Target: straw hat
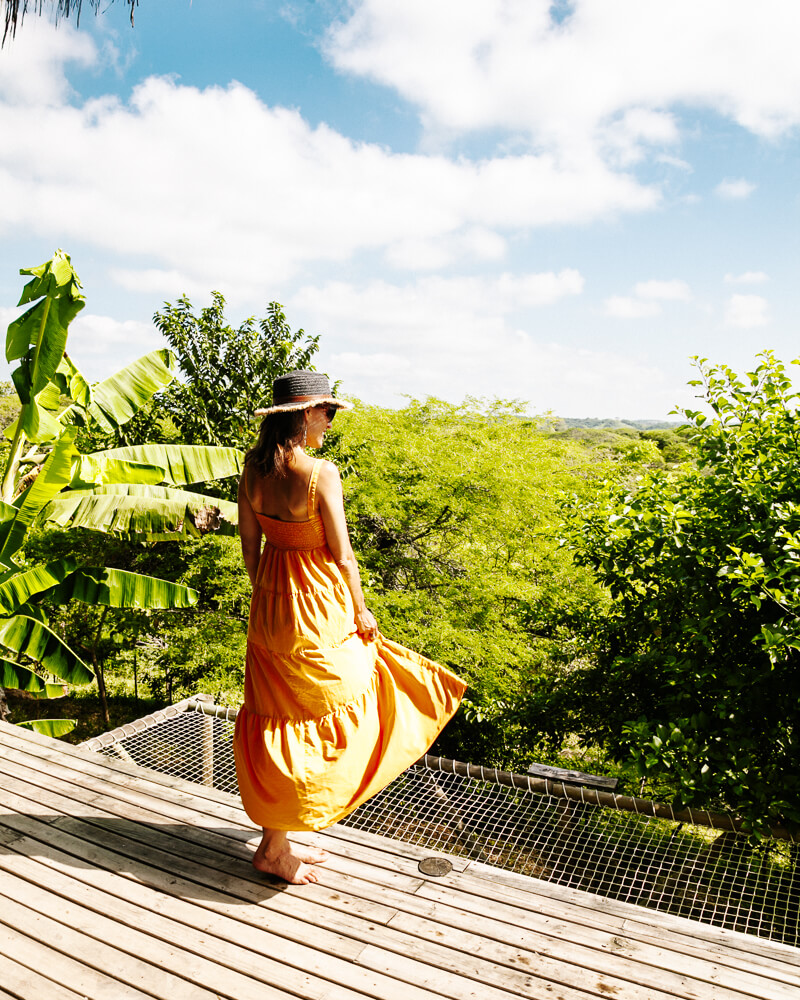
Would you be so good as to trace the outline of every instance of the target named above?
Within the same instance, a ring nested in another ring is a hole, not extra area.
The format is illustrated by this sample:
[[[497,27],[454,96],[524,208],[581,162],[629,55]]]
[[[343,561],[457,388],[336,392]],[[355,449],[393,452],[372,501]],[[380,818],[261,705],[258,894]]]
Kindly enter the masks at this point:
[[[305,409],[322,404],[332,405],[339,409],[352,409],[352,404],[335,398],[332,394],[328,377],[322,373],[304,370],[296,370],[278,377],[273,381],[273,403],[271,407],[258,409],[254,412],[258,417],[274,413]]]

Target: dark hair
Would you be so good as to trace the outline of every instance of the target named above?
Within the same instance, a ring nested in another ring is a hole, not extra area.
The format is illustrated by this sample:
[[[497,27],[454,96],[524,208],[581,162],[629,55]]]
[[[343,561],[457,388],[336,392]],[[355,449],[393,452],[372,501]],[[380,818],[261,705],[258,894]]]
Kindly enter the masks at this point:
[[[261,424],[257,441],[245,454],[245,465],[252,467],[261,477],[286,478],[293,447],[302,443],[305,431],[305,409],[273,412],[265,416]]]

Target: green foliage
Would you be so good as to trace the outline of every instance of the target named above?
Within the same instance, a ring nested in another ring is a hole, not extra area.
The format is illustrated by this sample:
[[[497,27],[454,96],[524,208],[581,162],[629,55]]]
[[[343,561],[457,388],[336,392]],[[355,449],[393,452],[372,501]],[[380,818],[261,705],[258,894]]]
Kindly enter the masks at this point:
[[[593,426],[602,422],[586,421],[581,424],[553,431],[554,438],[581,442],[592,449],[605,451],[610,459],[620,459],[632,463],[638,463],[654,467],[677,464],[694,460],[695,452],[689,439],[692,431],[691,425],[650,429],[637,429],[631,426]]]
[[[610,468],[577,443],[553,440],[510,404],[482,405],[474,400],[457,407],[432,399],[396,411],[364,406],[338,416],[326,451],[343,472],[347,514],[367,598],[383,633],[455,669],[470,682],[469,705],[450,728],[440,748],[483,762],[517,766],[530,761],[546,733],[513,707],[542,688],[542,678],[574,656],[573,619],[585,617],[601,597],[588,572],[576,566],[556,542],[561,529],[558,498],[577,490],[589,496],[598,473]]]
[[[197,596],[185,585],[106,566],[93,566],[69,553],[57,560],[33,566],[23,548],[36,524],[58,517],[64,527],[78,518],[82,526],[101,531],[123,530],[118,520],[109,519],[107,507],[133,500],[137,517],[129,516],[123,528],[129,538],[141,527],[140,535],[195,534],[218,527],[222,511],[204,496],[183,499],[180,521],[163,507],[176,504],[174,486],[237,473],[241,466],[241,456],[231,449],[170,446],[142,447],[81,456],[75,442],[82,427],[91,434],[114,433],[173,378],[173,356],[166,350],[152,352],[98,385],[90,386],[65,352],[69,324],[84,304],[79,281],[66,254],[58,250],[48,263],[21,272],[32,277],[23,290],[19,305],[34,304],[8,327],[6,358],[20,363],[12,375],[20,406],[19,415],[5,431],[12,441],[6,460],[0,507],[0,651],[3,682],[39,695],[51,693],[50,678],[85,685],[94,676],[86,660],[51,627],[49,613],[54,605],[75,601],[103,609],[90,651],[92,664],[97,666],[97,646],[108,609],[161,609],[190,606]],[[163,483],[161,495],[147,493]],[[78,499],[70,512],[63,505]],[[224,511],[235,523],[235,510]],[[48,731],[59,729],[51,720]],[[145,485],[137,494],[137,481]]]
[[[33,720],[29,720],[18,723],[19,726],[30,729],[40,734],[54,738],[58,738],[72,731],[75,727],[75,720],[69,719],[37,719]]]
[[[701,378],[696,382],[713,416],[687,409],[698,463],[669,472],[650,471],[631,490],[610,486],[596,504],[574,506],[569,535],[578,563],[591,568],[613,597],[607,617],[595,624],[596,662],[564,679],[560,690],[580,731],[620,752],[631,753],[642,776],[667,777],[682,804],[706,804],[712,800],[742,811],[752,823],[800,821],[800,701],[800,467],[797,460],[800,431],[797,398],[782,365],[767,351],[754,371],[740,379],[728,368],[697,362]]]

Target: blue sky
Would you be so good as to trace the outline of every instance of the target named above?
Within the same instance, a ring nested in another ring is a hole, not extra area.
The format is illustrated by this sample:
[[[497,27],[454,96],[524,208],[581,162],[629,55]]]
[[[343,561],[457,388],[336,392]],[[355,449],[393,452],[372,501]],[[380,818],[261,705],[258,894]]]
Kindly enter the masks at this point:
[[[133,30],[120,0],[95,17],[87,5],[79,28],[29,17],[0,56],[0,320],[11,320],[21,284],[17,269],[43,262],[59,245],[69,252],[84,284],[88,305],[72,328],[71,355],[96,380],[161,342],[150,320],[155,309],[185,293],[199,309],[218,288],[234,324],[280,300],[292,324],[322,335],[320,363],[351,395],[386,405],[401,405],[404,394],[462,400],[466,395],[525,399],[531,412],[664,419],[675,404],[691,405],[691,354],[745,370],[764,347],[789,362],[798,350],[800,153],[800,10],[794,0],[670,0],[574,0],[355,0],[351,1],[141,0]]]

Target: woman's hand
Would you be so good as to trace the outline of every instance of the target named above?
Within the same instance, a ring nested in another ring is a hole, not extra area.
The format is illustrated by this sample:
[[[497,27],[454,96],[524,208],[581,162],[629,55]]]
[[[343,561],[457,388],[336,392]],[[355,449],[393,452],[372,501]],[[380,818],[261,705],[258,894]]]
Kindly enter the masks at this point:
[[[357,631],[360,635],[369,640],[374,640],[378,634],[378,627],[375,617],[370,610],[364,607],[364,610],[355,614],[355,623]]]

